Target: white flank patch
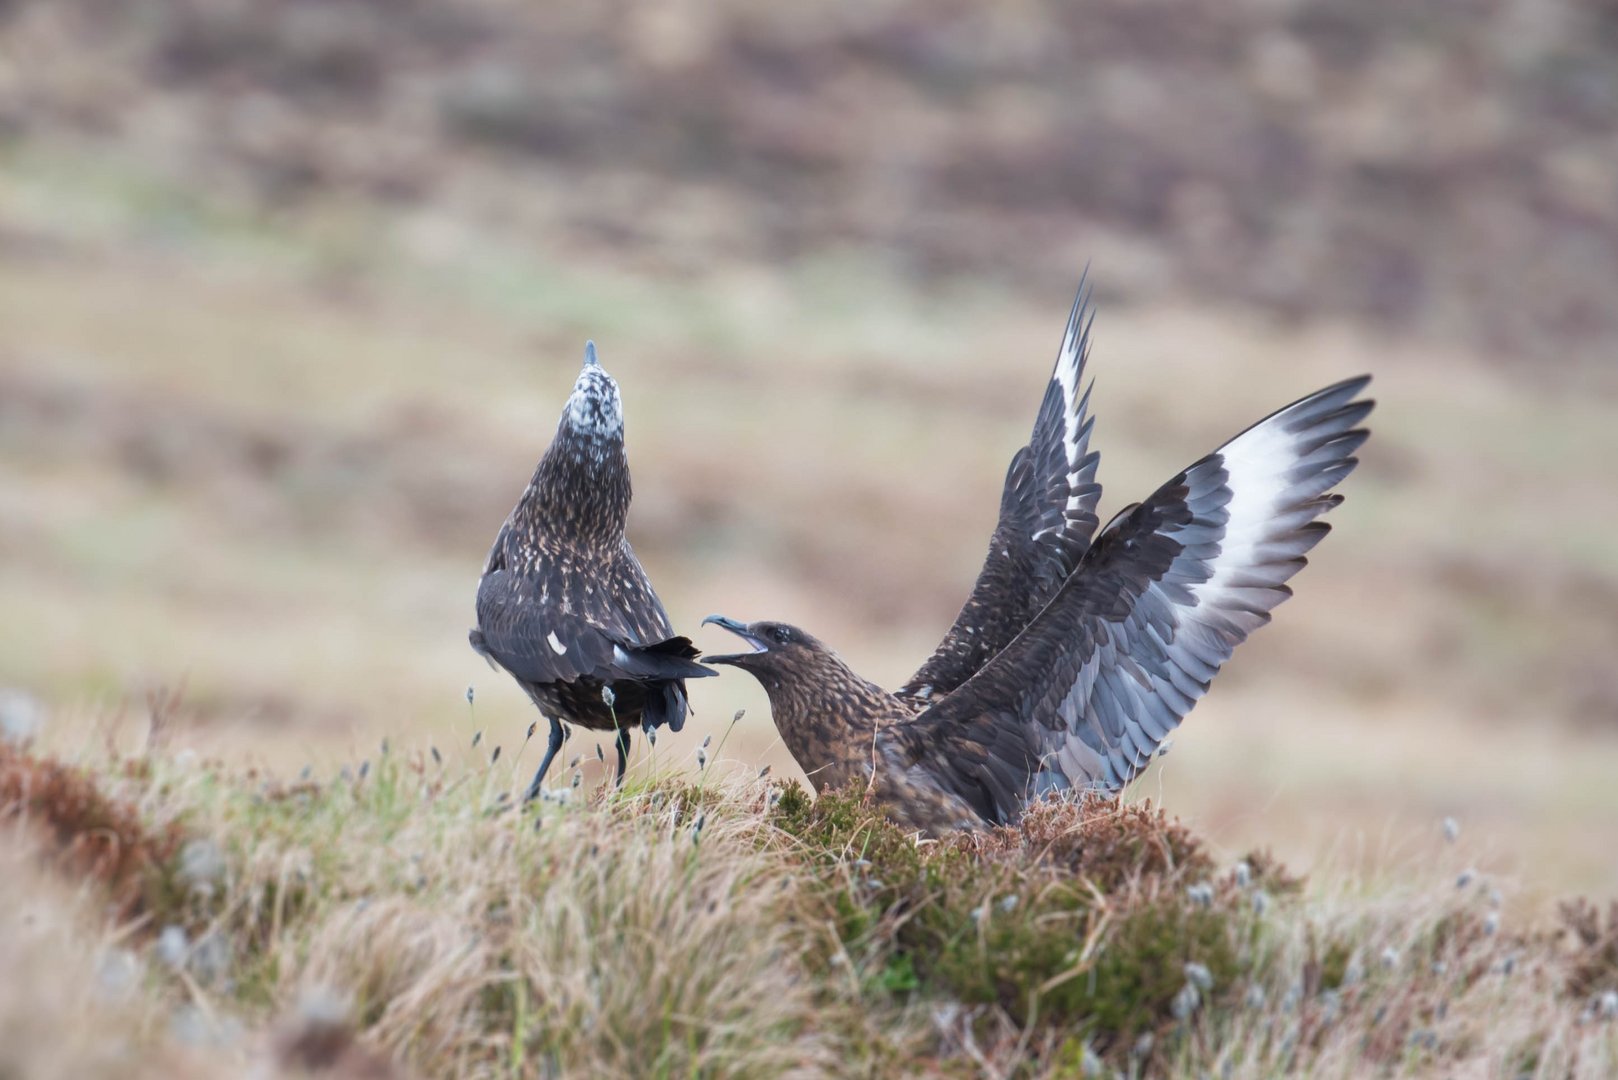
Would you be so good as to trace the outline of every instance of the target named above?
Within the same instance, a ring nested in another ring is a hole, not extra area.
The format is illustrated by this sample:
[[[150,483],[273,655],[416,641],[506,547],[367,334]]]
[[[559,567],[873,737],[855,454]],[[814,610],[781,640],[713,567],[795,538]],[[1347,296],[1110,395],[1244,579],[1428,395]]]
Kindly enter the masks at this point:
[[[565,655],[568,650],[566,646],[561,642],[554,631],[548,633],[547,637],[547,641],[552,650],[558,655]]]

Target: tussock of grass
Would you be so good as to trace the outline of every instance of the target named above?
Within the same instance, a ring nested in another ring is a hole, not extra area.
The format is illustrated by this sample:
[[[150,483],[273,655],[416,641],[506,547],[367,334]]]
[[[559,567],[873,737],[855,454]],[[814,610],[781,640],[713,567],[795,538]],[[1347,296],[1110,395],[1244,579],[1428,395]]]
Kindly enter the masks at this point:
[[[33,757],[8,743],[0,740],[0,823],[11,817],[26,816],[41,838],[48,840],[52,858],[71,874],[99,881],[120,919],[134,918],[153,905],[164,905],[173,886],[166,873],[180,846],[177,832],[171,828],[150,829],[128,804],[104,794],[96,779],[83,769],[48,758]]]
[[[698,784],[669,776],[513,811],[509,795],[522,779],[508,768],[466,773],[386,753],[333,782],[298,784],[155,759],[88,770],[12,751],[0,811],[51,852],[75,851],[75,823],[114,822],[146,852],[142,879],[170,883],[114,910],[140,962],[142,1009],[204,1009],[217,1030],[245,1032],[208,1048],[223,1075],[249,1060],[309,1065],[308,1046],[376,1053],[421,1076],[640,1075],[769,1076],[916,1073],[1222,1075],[1491,1072],[1604,1076],[1618,1061],[1618,1036],[1588,1005],[1605,978],[1609,928],[1591,913],[1575,918],[1577,947],[1502,927],[1486,892],[1467,886],[1354,896],[1307,888],[1263,854],[1224,866],[1192,832],[1147,806],[1098,801],[1040,804],[1018,827],[918,843],[852,792],[809,795],[708,769]],[[286,1014],[308,1001],[340,1001],[333,1037],[288,1036]],[[101,862],[55,858],[58,879],[87,881],[104,897],[128,887]],[[49,799],[14,778],[45,777],[77,797]],[[170,1040],[147,1024],[138,1035],[158,1055]]]

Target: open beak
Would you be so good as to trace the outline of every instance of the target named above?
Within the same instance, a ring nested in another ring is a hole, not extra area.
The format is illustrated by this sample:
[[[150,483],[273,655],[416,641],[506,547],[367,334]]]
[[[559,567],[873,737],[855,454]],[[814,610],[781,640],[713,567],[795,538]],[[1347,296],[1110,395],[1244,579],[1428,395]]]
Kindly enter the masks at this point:
[[[704,655],[703,662],[710,664],[726,664],[734,666],[744,666],[744,662],[749,658],[768,651],[768,647],[764,640],[751,632],[746,624],[722,615],[715,614],[707,617],[702,621],[702,625],[715,624],[727,630],[741,638],[752,647],[748,652],[716,655],[710,654]]]

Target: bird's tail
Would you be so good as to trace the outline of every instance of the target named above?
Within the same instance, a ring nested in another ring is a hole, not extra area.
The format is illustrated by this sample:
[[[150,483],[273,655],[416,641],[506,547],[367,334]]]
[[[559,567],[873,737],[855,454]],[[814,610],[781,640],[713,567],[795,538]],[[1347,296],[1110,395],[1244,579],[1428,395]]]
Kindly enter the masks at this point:
[[[615,656],[615,665],[625,676],[641,679],[680,679],[713,676],[718,672],[695,661],[701,652],[688,637],[676,636],[661,641],[619,650],[621,654]]]
[[[646,688],[646,699],[642,714],[642,725],[644,732],[667,726],[671,731],[678,732],[683,728],[688,709],[688,701],[683,681],[669,680],[649,684]]]

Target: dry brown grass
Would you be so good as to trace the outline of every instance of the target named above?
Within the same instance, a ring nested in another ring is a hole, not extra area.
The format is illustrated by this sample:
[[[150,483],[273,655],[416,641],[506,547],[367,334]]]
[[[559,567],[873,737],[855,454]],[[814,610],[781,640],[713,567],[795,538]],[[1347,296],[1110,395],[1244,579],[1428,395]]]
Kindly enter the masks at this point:
[[[197,1077],[222,1075],[167,1043],[163,1030],[166,1014],[162,997],[147,992],[142,964],[105,920],[105,880],[87,882],[75,873],[89,867],[64,863],[34,844],[12,819],[0,826],[0,973],[0,1076],[22,1080],[108,1080],[119,1078],[190,1080]],[[70,873],[53,875],[41,869],[42,860]]]
[[[120,937],[135,975],[106,1032],[128,1032],[127,1060],[166,1068],[181,1038],[196,1076],[253,1066],[268,1075],[488,1077],[542,1075],[808,1076],[945,1074],[1064,1075],[1098,1061],[1145,1075],[1354,1075],[1370,1067],[1402,1075],[1602,1076],[1618,1062],[1618,1026],[1600,1016],[1601,941],[1575,948],[1509,914],[1491,883],[1398,886],[1341,879],[1304,886],[1264,856],[1223,865],[1190,830],[1145,804],[1040,805],[1023,827],[919,846],[848,795],[815,803],[719,762],[692,783],[670,775],[619,793],[575,789],[532,814],[505,809],[524,777],[508,766],[461,770],[387,752],[347,780],[294,783],[156,755],[141,770],[110,762],[74,774],[153,830],[185,837],[171,870],[186,887],[146,914],[163,935],[130,936],[127,923],[84,922],[69,904],[56,931],[69,956],[91,957],[110,933]],[[90,977],[73,966],[42,967],[37,952],[15,961],[39,973],[33,999],[0,997],[0,1024],[46,1009],[45,1030],[70,1029],[99,1015]],[[49,848],[13,858],[0,900],[52,904],[67,882],[104,898],[110,881],[89,866],[51,858],[49,881],[35,870]],[[71,1070],[21,1075],[99,1075],[96,1044],[36,1046],[21,1036],[7,1051]],[[27,920],[0,933],[0,953],[16,948]],[[62,763],[22,754],[26,769],[50,772]]]
[[[107,797],[98,783],[82,768],[67,765],[56,759],[35,757],[0,739],[0,826],[45,839],[52,858],[71,876],[88,879],[102,886],[118,920],[130,920],[144,915],[153,903],[163,903],[169,866],[180,848],[180,835],[174,826],[151,831],[138,817],[132,805]]]

